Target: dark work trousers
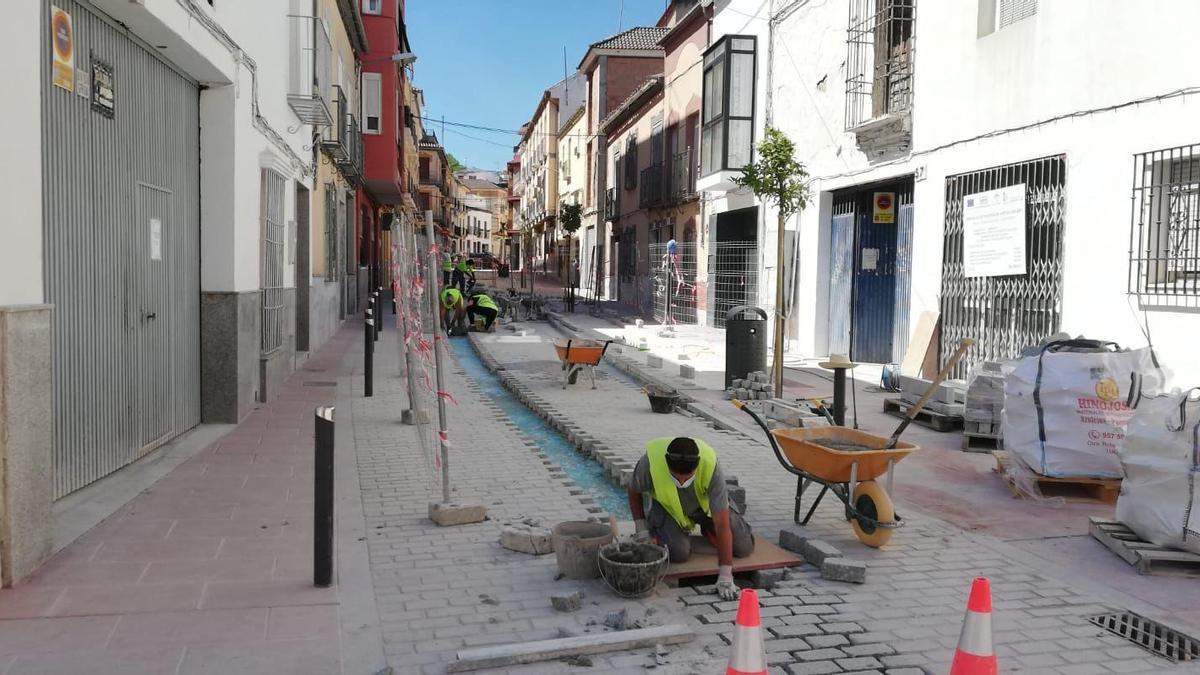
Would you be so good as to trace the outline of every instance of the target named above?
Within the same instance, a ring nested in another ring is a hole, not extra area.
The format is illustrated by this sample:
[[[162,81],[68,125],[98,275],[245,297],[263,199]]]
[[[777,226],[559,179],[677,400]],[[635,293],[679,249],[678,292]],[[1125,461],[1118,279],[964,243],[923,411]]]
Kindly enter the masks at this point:
[[[498,310],[491,308],[487,308],[475,306],[470,306],[467,310],[471,326],[476,324],[476,315],[484,317],[485,321],[485,330],[490,330],[498,314]]]
[[[691,548],[689,533],[685,533],[670,515],[656,503],[647,515],[647,526],[652,536],[656,538],[659,544],[668,547],[671,562],[686,562],[690,556]],[[742,558],[752,554],[754,547],[753,535],[750,526],[740,514],[730,508],[729,513],[734,558]],[[707,517],[702,517],[696,521],[702,534],[714,531],[713,520]]]

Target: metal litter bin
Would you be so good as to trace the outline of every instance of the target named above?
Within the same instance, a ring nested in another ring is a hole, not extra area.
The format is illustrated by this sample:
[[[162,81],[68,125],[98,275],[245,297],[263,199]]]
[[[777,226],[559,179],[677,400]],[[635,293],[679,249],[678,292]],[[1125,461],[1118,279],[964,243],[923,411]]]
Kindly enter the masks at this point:
[[[730,387],[733,379],[745,379],[750,372],[766,370],[767,340],[767,313],[761,308],[745,305],[732,307],[726,314],[725,387]]]

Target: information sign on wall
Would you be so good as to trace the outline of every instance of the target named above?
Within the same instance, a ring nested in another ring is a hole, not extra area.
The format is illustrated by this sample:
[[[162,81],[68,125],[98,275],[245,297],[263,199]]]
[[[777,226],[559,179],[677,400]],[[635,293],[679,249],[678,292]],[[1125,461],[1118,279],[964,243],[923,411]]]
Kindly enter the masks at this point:
[[[70,92],[74,91],[75,74],[74,37],[72,20],[70,14],[55,5],[50,5],[50,18],[51,40],[53,60],[52,69],[52,80],[54,85]]]
[[[1020,275],[1026,274],[1026,187],[1023,183],[1014,186],[963,196],[963,252],[964,272],[966,277],[978,277]]]
[[[873,224],[890,224],[895,223],[895,192],[875,192],[873,202]]]

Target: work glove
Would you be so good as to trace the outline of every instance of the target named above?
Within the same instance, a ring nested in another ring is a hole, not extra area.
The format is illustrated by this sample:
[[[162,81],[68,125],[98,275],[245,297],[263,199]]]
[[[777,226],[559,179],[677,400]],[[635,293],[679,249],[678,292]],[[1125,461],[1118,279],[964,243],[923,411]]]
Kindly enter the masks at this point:
[[[738,599],[739,589],[735,584],[733,578],[731,565],[721,565],[719,568],[718,579],[716,585],[716,589],[717,593],[722,600],[729,601]]]
[[[648,530],[645,519],[638,519],[634,521],[635,527],[635,532],[630,539],[632,542],[639,543],[651,543],[651,536]]]

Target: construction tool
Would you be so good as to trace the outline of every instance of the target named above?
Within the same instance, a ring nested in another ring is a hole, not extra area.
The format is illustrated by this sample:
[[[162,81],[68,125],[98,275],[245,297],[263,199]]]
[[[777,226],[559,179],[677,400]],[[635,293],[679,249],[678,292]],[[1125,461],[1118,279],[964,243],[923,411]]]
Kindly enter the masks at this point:
[[[917,403],[910,408],[907,414],[893,433],[884,449],[890,449],[895,448],[901,435],[935,392],[940,384],[953,369],[969,347],[973,345],[975,341],[970,338],[963,338],[955,351],[947,361]]]

